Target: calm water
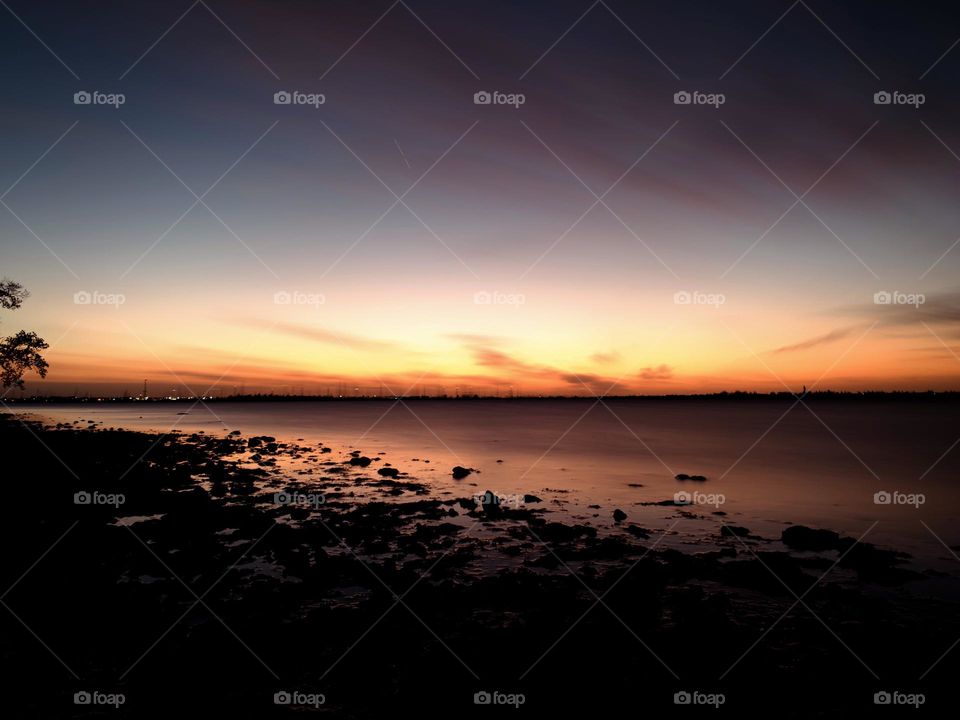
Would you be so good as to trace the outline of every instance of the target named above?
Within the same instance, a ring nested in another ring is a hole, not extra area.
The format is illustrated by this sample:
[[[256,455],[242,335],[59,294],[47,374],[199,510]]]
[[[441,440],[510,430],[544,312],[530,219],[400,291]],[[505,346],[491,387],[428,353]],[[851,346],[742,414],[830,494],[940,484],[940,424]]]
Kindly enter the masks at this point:
[[[630,520],[650,528],[667,528],[679,518],[674,508],[640,505],[673,498],[678,489],[724,495],[725,521],[775,539],[788,522],[824,527],[857,537],[879,520],[867,539],[908,551],[932,564],[956,570],[960,565],[922,523],[951,545],[960,544],[960,446],[948,452],[960,435],[957,410],[949,406],[911,402],[814,404],[815,416],[801,404],[788,412],[789,403],[606,401],[606,406],[581,401],[477,402],[411,401],[397,404],[387,400],[374,402],[217,403],[196,406],[183,416],[189,405],[43,406],[28,410],[52,421],[94,420],[106,427],[222,433],[240,429],[244,435],[269,434],[281,440],[330,445],[335,452],[359,449],[369,456],[385,451],[384,459],[443,492],[467,495],[489,489],[501,494],[535,493],[543,498],[548,508],[563,509],[579,520],[606,527],[614,507],[627,511]],[[702,543],[720,528],[713,506],[693,507],[701,519],[681,518],[671,543]],[[922,506],[874,504],[877,491],[924,494]],[[459,464],[481,471],[458,483],[450,478],[450,467]],[[678,473],[707,475],[707,483],[680,483],[673,478]]]

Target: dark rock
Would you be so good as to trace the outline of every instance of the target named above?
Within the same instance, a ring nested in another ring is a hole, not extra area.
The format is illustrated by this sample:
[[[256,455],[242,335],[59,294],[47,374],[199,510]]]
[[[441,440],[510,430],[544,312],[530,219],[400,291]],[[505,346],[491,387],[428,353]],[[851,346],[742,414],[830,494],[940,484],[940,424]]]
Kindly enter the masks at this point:
[[[749,536],[750,532],[748,528],[740,526],[722,525],[720,533],[722,536],[737,537],[745,537]]]
[[[486,490],[481,499],[481,503],[485,512],[490,513],[495,513],[500,511],[500,498],[490,490]]]
[[[377,470],[379,475],[386,477],[390,477],[394,478],[399,475],[399,469],[392,467],[382,467]]]
[[[840,545],[840,537],[838,533],[824,529],[814,529],[800,525],[796,525],[786,528],[781,535],[781,539],[784,544],[796,550],[821,551],[838,549]]]
[[[474,471],[471,469],[465,468],[461,466],[455,466],[452,470],[452,477],[455,479],[463,479],[469,475]]]
[[[627,514],[619,509],[615,509],[613,513],[613,517],[616,522],[621,522],[627,518]]]
[[[523,500],[524,498],[524,503],[538,503],[542,501],[540,497],[530,494],[525,494]]]
[[[365,456],[355,456],[350,459],[349,464],[356,466],[364,467],[368,466],[372,462],[371,459]]]

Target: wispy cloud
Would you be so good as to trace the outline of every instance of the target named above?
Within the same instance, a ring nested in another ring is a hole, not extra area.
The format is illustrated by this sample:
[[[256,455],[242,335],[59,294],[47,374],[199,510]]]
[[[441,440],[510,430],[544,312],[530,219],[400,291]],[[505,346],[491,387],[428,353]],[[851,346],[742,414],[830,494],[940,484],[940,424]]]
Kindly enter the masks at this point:
[[[784,353],[801,351],[806,350],[835,342],[848,337],[854,333],[858,326],[852,326],[836,329],[824,334],[814,337],[792,344],[779,347],[772,351],[774,353]]]
[[[394,349],[398,347],[396,343],[328,329],[303,324],[284,322],[274,323],[268,320],[252,319],[247,319],[236,323],[248,327],[252,327],[288,336],[321,343],[344,346],[355,350],[376,351]]]

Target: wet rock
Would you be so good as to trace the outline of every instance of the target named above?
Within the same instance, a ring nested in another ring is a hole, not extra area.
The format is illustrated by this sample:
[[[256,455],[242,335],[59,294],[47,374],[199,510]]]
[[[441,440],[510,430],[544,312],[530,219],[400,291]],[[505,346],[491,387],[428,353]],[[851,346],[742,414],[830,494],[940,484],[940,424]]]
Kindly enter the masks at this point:
[[[365,456],[355,456],[350,459],[349,464],[354,466],[365,467],[369,466],[372,462],[370,458]]]
[[[542,502],[541,498],[537,496],[530,494],[525,494],[523,498],[524,502],[528,504]]]
[[[682,481],[705,482],[707,479],[707,477],[700,475],[689,475],[684,473],[680,473],[675,476],[675,480]]]
[[[613,517],[616,522],[621,522],[627,518],[627,514],[620,509],[615,509],[613,513]]]
[[[840,537],[838,533],[824,529],[815,529],[800,525],[795,525],[782,530],[781,539],[784,544],[796,550],[813,551],[822,551],[838,549],[840,545]]]
[[[452,477],[455,479],[462,479],[470,475],[474,470],[457,465],[452,470]]]
[[[377,470],[379,475],[386,477],[396,478],[399,474],[400,471],[396,468],[392,467],[382,467]]]
[[[496,513],[500,511],[500,505],[501,499],[494,493],[490,490],[486,490],[481,499],[481,503],[485,512],[488,513]]]
[[[746,537],[750,535],[750,530],[747,528],[742,526],[722,525],[720,532],[721,536],[734,537]]]

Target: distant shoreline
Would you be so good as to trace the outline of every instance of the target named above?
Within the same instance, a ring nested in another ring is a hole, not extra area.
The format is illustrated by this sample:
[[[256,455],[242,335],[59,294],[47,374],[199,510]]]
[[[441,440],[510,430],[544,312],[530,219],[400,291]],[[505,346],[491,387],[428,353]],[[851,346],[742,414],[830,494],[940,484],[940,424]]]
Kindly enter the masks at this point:
[[[931,391],[818,391],[802,393],[782,392],[752,392],[742,391],[696,394],[573,396],[555,395],[543,395],[500,397],[493,395],[461,395],[457,396],[433,395],[373,396],[367,395],[345,396],[269,394],[253,394],[218,396],[149,397],[81,396],[34,396],[2,399],[5,405],[31,406],[51,404],[142,404],[147,403],[170,404],[195,403],[276,402],[465,402],[531,403],[557,401],[588,402],[606,401],[659,402],[725,401],[750,402],[814,401],[847,402],[878,401],[932,401],[949,404],[960,402],[960,391]]]

